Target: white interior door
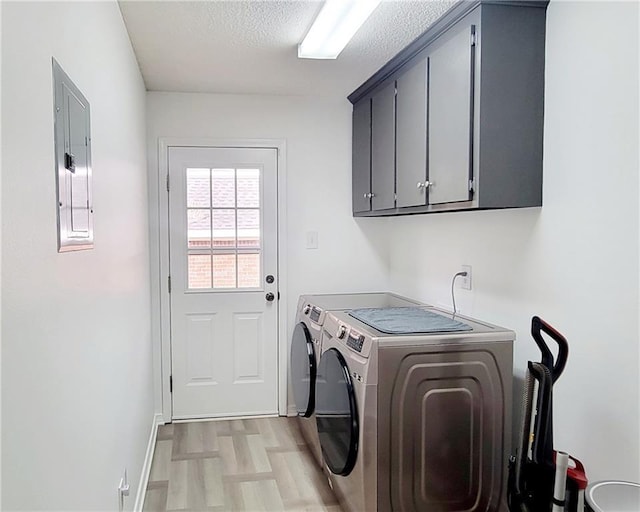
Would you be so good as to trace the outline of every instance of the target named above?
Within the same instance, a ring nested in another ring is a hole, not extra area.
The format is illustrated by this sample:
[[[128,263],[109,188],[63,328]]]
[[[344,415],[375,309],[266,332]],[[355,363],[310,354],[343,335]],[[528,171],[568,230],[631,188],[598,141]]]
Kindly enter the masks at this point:
[[[277,323],[278,312],[277,265],[277,150],[262,148],[234,148],[170,147],[168,156],[170,185],[169,198],[171,301],[172,400],[174,419],[278,413],[278,366]]]

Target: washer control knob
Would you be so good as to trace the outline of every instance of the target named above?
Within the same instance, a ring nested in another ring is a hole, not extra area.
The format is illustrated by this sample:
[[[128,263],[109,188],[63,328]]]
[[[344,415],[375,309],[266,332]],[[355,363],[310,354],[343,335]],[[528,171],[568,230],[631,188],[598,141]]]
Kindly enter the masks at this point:
[[[308,304],[304,307],[303,312],[306,315],[308,315],[311,309],[311,306]]]
[[[344,339],[347,330],[345,326],[343,325],[341,325],[338,331],[337,336],[340,339]]]

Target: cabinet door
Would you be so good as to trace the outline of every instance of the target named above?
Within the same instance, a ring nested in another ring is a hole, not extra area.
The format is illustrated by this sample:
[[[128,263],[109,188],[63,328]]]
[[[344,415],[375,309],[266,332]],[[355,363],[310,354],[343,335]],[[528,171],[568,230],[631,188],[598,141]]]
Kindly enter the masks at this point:
[[[353,213],[371,211],[371,200],[370,196],[371,188],[371,101],[369,97],[355,105],[353,109],[352,126],[352,203]]]
[[[397,207],[418,206],[427,204],[427,196],[425,184],[427,173],[427,65],[426,59],[421,61],[397,80],[396,115],[396,163]]]
[[[372,205],[372,210],[390,209],[395,207],[395,82],[392,82],[375,94],[372,99],[372,159],[371,163]]]
[[[459,32],[429,55],[429,156],[428,160],[429,180],[432,184],[429,188],[429,203],[434,204],[467,201],[471,199],[469,181],[472,175],[473,108],[474,48],[471,35],[475,32],[475,26],[465,25]]]

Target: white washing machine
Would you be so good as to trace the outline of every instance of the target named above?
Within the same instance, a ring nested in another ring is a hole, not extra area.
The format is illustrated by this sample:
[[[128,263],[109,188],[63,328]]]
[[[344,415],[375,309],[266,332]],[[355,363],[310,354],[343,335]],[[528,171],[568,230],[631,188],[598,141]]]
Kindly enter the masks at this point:
[[[454,319],[450,313],[434,308],[414,308],[450,321],[460,321],[468,327],[467,331],[412,334],[384,333],[354,318],[347,312],[332,312],[327,315],[323,327],[321,360],[318,369],[315,410],[320,444],[330,482],[345,512],[365,511],[480,512],[506,511],[505,495],[508,455],[510,451],[512,384],[512,346],[515,332],[457,315]]]
[[[290,364],[293,392],[302,433],[319,465],[323,464],[314,414],[316,378],[317,369],[321,348],[321,332],[322,326],[329,311],[346,311],[356,308],[373,308],[415,306],[421,303],[392,293],[376,292],[374,293],[332,294],[302,295],[299,299],[290,350]]]

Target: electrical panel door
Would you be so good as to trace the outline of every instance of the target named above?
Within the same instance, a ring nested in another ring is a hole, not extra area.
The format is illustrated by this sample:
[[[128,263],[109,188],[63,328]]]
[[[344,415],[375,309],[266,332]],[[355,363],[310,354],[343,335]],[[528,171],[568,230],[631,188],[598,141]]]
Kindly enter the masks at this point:
[[[62,252],[92,248],[93,244],[91,150],[89,103],[54,58],[53,67],[55,134],[55,154],[57,182],[58,238],[58,251]]]

